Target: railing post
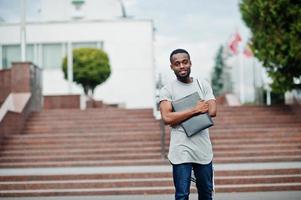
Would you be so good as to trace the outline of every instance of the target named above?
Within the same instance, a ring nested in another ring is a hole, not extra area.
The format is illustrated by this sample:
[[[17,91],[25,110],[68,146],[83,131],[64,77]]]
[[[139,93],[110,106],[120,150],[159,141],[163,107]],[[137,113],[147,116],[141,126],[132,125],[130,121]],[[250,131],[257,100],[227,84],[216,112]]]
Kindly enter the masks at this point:
[[[166,145],[165,140],[166,140],[166,136],[165,125],[162,119],[160,119],[160,123],[161,135],[161,154],[163,158],[166,158],[165,145]]]

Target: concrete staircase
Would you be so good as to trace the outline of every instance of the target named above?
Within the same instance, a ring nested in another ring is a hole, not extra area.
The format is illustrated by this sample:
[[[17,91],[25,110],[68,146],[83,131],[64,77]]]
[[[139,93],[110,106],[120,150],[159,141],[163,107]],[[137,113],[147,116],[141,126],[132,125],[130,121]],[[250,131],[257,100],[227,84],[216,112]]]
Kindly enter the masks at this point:
[[[284,106],[269,107],[251,106],[247,106],[243,107],[219,107],[219,115],[215,120],[215,126],[211,130],[211,136],[215,153],[215,162],[217,163],[264,162],[301,161],[301,116],[294,115],[290,107]]]
[[[22,135],[15,135],[7,138],[1,152],[0,163],[0,168],[23,167],[49,167],[94,166],[137,165],[162,164],[166,164],[166,161],[162,160],[160,154],[160,135],[159,122],[152,117],[152,112],[150,109],[142,110],[129,110],[113,108],[105,109],[89,109],[84,111],[78,110],[57,110],[45,111],[38,113],[34,113],[27,123]]]
[[[51,110],[33,114],[28,121],[21,135],[14,135],[8,136],[1,147],[0,160],[0,197],[50,196],[101,195],[158,194],[169,194],[173,193],[171,170],[167,160],[161,157],[160,150],[160,133],[159,122],[153,119],[151,109],[130,110],[114,108],[104,108],[106,109],[70,110]],[[219,107],[218,116],[215,120],[215,124],[210,133],[214,150],[215,176],[216,192],[288,191],[301,190],[301,125],[299,117],[293,114],[289,107],[283,106],[269,107],[251,106],[243,107]],[[169,135],[167,135],[166,140],[168,144]],[[191,189],[195,193],[195,186]]]

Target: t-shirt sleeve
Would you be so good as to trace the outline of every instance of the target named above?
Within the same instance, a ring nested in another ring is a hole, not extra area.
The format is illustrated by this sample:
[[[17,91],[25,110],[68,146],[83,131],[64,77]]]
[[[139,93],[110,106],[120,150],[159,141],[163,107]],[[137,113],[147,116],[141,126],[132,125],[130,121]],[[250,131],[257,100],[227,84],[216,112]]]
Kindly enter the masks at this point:
[[[163,86],[165,87],[161,88],[159,98],[159,102],[160,102],[164,100],[172,101],[171,94],[167,86]]]
[[[206,101],[211,100],[215,100],[215,96],[214,96],[212,88],[208,82],[204,80],[203,82],[204,94],[204,100]]]

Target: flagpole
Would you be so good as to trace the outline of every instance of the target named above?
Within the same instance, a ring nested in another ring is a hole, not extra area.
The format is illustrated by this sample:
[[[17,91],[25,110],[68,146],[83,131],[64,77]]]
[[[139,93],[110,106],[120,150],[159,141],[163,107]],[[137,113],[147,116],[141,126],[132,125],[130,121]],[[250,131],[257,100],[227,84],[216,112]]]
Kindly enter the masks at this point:
[[[68,88],[69,94],[72,94],[72,90],[73,76],[73,55],[72,42],[70,41],[68,41],[67,46],[67,74],[68,84]]]
[[[239,99],[241,104],[245,103],[244,88],[244,72],[242,64],[242,58],[240,52],[239,54],[238,46],[242,39],[241,38],[241,37],[237,30],[236,32],[232,37],[231,41],[228,44],[229,49],[232,53],[232,54],[236,56],[236,62],[238,66],[236,68],[238,72],[239,75],[238,80],[238,87]]]
[[[238,63],[239,67],[240,81],[240,100],[241,104],[245,103],[244,88],[244,74],[243,65],[242,58],[241,54],[238,54]]]
[[[22,14],[21,15],[20,32],[20,41],[21,45],[20,43],[21,49],[21,60],[22,62],[26,61],[26,0],[22,0],[21,3],[21,10]]]
[[[252,61],[253,77],[253,81],[254,93],[254,102],[257,103],[258,103],[256,84],[256,70],[257,72],[255,64],[255,59],[253,56],[251,57]]]

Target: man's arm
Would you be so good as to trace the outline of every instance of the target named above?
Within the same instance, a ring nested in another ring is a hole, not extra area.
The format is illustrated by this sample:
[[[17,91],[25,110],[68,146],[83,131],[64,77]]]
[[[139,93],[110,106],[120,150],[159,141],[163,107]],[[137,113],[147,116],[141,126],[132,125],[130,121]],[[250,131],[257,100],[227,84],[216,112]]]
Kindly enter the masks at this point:
[[[170,101],[164,100],[160,102],[160,110],[162,118],[165,124],[173,126],[180,124],[183,121],[195,115],[208,112],[209,108],[209,104],[208,103],[203,101],[199,101],[197,105],[193,108],[183,111],[177,112],[173,112],[172,109],[172,105]]]
[[[209,100],[207,102],[209,106],[208,114],[212,117],[216,117],[217,112],[217,108],[216,101],[213,99]]]

